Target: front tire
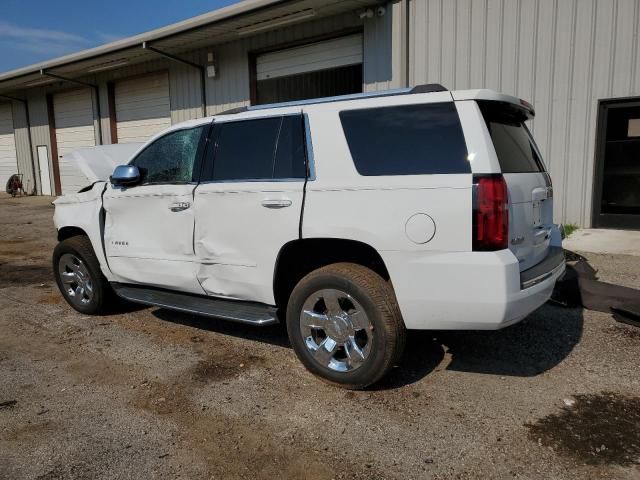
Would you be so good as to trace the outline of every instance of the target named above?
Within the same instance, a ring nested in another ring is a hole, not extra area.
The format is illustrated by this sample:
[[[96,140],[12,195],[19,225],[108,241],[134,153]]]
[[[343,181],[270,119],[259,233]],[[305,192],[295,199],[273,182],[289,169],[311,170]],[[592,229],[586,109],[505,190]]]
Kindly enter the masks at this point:
[[[108,297],[111,292],[111,287],[101,271],[98,260],[88,237],[79,235],[64,240],[57,245],[53,254],[53,269],[57,285],[66,301],[77,311],[84,314],[94,315],[103,312]]]
[[[361,265],[349,263],[337,263],[316,270],[305,276],[294,289],[290,297],[287,310],[287,328],[290,341],[297,356],[310,372],[328,382],[348,389],[362,389],[375,383],[388,373],[402,355],[405,342],[405,329],[393,290],[388,282],[371,270]]]

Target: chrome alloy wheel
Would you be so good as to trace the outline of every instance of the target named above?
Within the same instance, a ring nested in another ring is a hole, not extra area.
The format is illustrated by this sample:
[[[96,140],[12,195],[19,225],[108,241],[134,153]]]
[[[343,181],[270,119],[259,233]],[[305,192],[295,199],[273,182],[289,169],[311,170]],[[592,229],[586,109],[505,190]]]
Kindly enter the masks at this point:
[[[93,283],[89,272],[84,262],[79,258],[72,254],[66,253],[61,256],[58,263],[58,272],[65,291],[72,303],[81,306],[90,303],[93,297]]]
[[[326,289],[316,292],[307,298],[303,305],[300,317],[300,330],[306,346],[314,359],[323,367],[339,372],[346,372],[354,370],[360,367],[368,357],[371,351],[373,336],[373,326],[363,308],[353,297],[346,293],[335,289]]]

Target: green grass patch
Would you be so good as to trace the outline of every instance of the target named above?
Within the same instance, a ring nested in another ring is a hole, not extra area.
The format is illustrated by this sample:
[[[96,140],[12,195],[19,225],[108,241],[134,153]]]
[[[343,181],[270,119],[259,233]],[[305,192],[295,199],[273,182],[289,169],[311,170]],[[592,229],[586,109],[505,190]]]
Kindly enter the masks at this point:
[[[568,237],[576,230],[580,228],[579,227],[578,225],[569,223],[570,224],[564,224],[564,228],[565,236]]]

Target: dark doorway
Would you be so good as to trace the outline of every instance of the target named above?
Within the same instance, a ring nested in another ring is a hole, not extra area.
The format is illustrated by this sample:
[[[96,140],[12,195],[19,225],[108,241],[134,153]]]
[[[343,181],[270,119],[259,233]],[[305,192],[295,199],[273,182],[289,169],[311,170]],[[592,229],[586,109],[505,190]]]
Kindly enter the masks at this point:
[[[362,64],[353,65],[305,73],[289,76],[257,81],[257,104],[266,104],[334,96],[361,93],[363,83]]]
[[[594,215],[593,222],[595,227],[631,229],[640,229],[640,99],[626,99],[601,102],[598,121],[594,207]]]

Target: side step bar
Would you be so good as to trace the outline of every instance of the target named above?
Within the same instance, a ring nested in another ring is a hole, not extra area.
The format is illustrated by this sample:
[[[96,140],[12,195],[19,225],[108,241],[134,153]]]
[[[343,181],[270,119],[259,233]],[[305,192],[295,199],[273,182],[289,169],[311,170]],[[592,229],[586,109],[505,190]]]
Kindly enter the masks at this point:
[[[228,300],[185,293],[140,286],[111,283],[117,295],[132,302],[149,305],[195,314],[258,326],[265,326],[279,323],[276,313],[276,308],[258,303]]]

